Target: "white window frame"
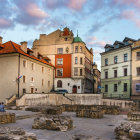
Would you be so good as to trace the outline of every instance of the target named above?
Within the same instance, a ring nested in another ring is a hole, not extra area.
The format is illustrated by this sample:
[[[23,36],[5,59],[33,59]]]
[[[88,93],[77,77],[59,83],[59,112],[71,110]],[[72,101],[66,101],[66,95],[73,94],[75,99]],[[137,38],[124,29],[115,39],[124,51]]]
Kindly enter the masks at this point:
[[[57,48],[57,54],[63,54],[63,48]],[[62,49],[61,51],[59,50]]]
[[[57,58],[57,65],[63,65],[63,59],[64,58]],[[60,64],[58,63],[59,61],[60,63]],[[61,62],[62,62],[62,63],[61,63]]]

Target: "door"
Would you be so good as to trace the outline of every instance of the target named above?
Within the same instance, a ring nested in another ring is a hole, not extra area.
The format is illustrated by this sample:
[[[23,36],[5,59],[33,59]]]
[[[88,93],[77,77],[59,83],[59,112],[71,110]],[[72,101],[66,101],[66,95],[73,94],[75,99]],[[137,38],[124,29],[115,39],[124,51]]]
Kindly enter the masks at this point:
[[[34,91],[34,88],[31,88],[31,93],[35,92]]]
[[[73,91],[72,89],[73,93],[77,93],[77,86],[75,84],[73,87]]]

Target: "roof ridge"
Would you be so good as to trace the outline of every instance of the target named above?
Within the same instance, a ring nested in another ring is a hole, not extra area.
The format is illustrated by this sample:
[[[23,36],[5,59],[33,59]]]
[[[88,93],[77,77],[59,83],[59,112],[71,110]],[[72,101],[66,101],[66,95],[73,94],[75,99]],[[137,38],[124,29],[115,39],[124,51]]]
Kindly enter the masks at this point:
[[[17,50],[12,42],[13,41],[9,41],[12,45],[13,47],[16,51],[17,52],[19,53],[18,50]]]

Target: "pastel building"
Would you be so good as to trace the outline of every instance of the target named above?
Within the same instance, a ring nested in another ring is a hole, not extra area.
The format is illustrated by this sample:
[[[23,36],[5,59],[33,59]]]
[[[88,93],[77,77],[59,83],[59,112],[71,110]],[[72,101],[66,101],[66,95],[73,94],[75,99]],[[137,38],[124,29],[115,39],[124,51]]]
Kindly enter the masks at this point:
[[[32,50],[31,50],[27,48],[27,42],[21,42],[21,46],[11,41],[5,42],[7,43],[2,43],[2,37],[0,37],[0,87],[0,101],[3,101],[13,95],[21,96],[25,93],[48,93],[53,88],[54,82],[54,67],[50,62],[49,64],[49,59],[45,58],[45,60],[42,55],[36,52],[35,54]]]
[[[51,63],[56,66],[55,73],[55,81],[54,79],[55,90],[60,89],[65,89],[70,93],[92,93],[93,89],[92,83],[93,81],[93,73],[92,69],[93,59],[93,51],[88,49],[85,44],[80,37],[74,37],[73,32],[68,29],[67,27],[62,30],[64,31],[59,30],[59,29],[47,35],[45,34],[41,34],[39,39],[36,39],[33,44],[33,48],[31,48],[35,51],[37,51],[40,53],[45,57],[47,57],[51,59]]]

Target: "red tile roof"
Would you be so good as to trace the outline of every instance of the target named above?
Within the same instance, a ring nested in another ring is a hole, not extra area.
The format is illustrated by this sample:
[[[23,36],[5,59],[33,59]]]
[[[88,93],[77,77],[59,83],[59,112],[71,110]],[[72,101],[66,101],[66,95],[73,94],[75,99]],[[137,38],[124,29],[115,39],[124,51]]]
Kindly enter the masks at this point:
[[[55,67],[55,66],[50,63],[49,63],[43,59],[41,59],[41,60],[34,56],[32,56],[28,54],[23,51],[22,52],[21,46],[11,41],[9,41],[3,44],[0,44],[0,47],[3,47],[3,49],[0,49],[0,54],[5,54],[14,53],[18,53],[33,59],[41,62],[50,66]]]

